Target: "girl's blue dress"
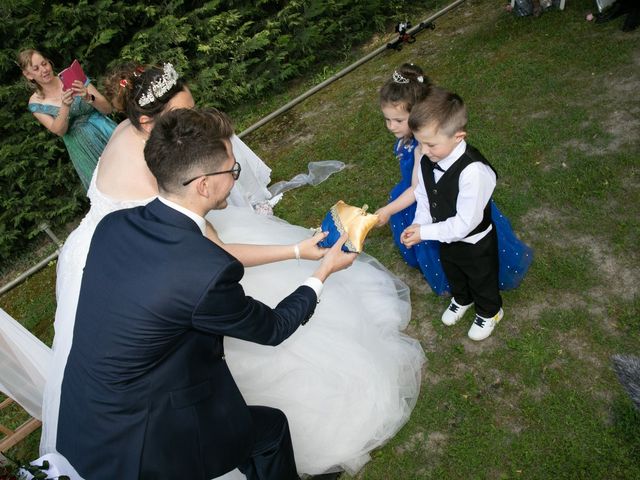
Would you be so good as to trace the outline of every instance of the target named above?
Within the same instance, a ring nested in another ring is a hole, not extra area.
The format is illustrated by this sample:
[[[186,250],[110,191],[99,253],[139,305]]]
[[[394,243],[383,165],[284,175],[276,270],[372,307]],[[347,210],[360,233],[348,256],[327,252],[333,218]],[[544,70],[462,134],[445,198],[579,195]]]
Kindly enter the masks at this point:
[[[99,158],[116,126],[115,122],[95,109],[92,105],[83,101],[79,97],[75,97],[69,112],[69,127],[63,139],[73,165],[86,191],[89,186],[91,179]],[[43,113],[57,118],[59,107],[48,104],[29,103],[28,108],[33,113]]]
[[[500,290],[507,290],[514,289],[519,286],[528,270],[533,259],[533,250],[516,236],[507,217],[500,211],[493,200],[491,200],[492,216],[492,221],[497,235],[499,266],[499,286]]]
[[[440,262],[440,244],[436,241],[423,241],[409,249],[401,243],[400,238],[404,229],[411,225],[415,216],[416,202],[403,210],[391,216],[390,222],[393,238],[403,258],[408,265],[419,268],[430,287],[438,295],[450,294],[449,284]],[[533,259],[533,250],[517,238],[507,217],[506,218],[491,199],[492,219],[497,235],[499,259],[499,290],[507,290],[516,288],[522,281]],[[389,196],[390,202],[399,197],[411,184],[414,162],[414,151],[419,143],[413,138],[409,141],[399,139],[394,146],[394,152],[399,162],[402,179],[391,191]]]

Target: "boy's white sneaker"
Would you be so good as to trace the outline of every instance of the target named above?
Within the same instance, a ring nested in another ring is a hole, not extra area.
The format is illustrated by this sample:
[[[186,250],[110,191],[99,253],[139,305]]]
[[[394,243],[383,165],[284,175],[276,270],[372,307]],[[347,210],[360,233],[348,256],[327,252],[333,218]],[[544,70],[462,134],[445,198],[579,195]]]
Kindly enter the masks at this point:
[[[465,305],[459,305],[452,297],[450,304],[447,308],[442,315],[442,321],[446,326],[451,326],[457,323],[463,316],[467,310],[471,307],[472,303]]]
[[[490,318],[486,318],[476,314],[474,321],[468,333],[468,337],[472,340],[479,341],[488,338],[497,324],[503,318],[504,314],[502,307],[497,314]]]

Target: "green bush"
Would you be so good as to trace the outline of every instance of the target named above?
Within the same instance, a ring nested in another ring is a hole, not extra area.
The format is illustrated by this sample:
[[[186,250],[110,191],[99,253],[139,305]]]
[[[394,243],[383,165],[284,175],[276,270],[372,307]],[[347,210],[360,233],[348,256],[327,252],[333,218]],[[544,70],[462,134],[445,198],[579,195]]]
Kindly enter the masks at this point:
[[[0,28],[3,40],[0,56],[0,101],[3,105],[0,114],[0,259],[6,259],[38,232],[40,223],[46,221],[55,226],[66,223],[86,208],[87,201],[61,140],[42,127],[26,109],[29,92],[14,61],[17,52],[25,48],[37,48],[50,57],[58,71],[77,57],[88,74],[98,79],[112,66],[127,59],[151,64],[170,60],[188,81],[200,105],[213,105],[223,109],[259,98],[279,88],[318,64],[336,58],[357,43],[388,26],[411,3],[398,0],[312,0],[270,1],[222,0],[203,2],[168,0],[161,3],[145,1],[114,1],[44,2],[33,0],[7,0],[0,5],[0,13],[5,20]]]

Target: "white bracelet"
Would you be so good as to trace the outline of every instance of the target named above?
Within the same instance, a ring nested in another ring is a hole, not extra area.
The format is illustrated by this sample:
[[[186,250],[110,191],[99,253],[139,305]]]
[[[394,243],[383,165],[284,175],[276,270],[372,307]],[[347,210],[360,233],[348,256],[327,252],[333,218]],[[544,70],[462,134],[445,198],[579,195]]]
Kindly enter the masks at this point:
[[[300,261],[300,251],[299,246],[300,245],[296,244],[294,246],[294,251],[295,257],[298,262]]]

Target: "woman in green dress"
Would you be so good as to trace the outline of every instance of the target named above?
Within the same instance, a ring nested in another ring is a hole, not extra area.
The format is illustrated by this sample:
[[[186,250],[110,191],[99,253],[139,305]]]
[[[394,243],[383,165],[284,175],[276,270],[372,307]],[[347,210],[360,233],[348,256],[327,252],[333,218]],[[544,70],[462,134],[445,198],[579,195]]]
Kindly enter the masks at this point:
[[[30,98],[28,107],[39,122],[56,135],[62,136],[72,162],[86,191],[99,158],[116,125],[107,115],[112,111],[111,103],[87,80],[83,83],[78,80],[74,81],[71,88],[64,90],[62,80],[55,75],[50,61],[36,50],[29,49],[21,52],[18,56],[18,62],[24,76],[36,90]]]

